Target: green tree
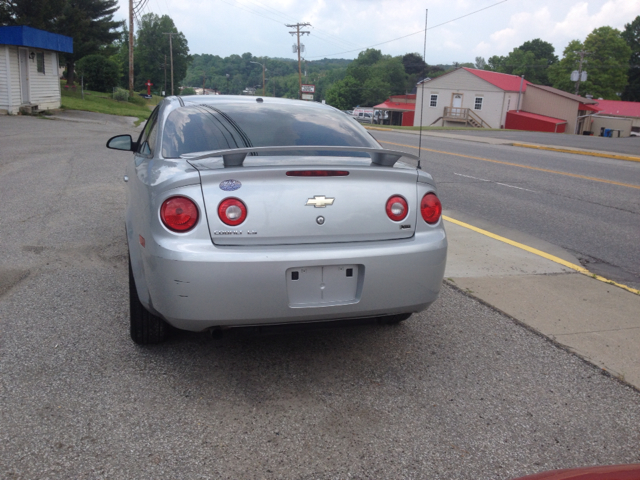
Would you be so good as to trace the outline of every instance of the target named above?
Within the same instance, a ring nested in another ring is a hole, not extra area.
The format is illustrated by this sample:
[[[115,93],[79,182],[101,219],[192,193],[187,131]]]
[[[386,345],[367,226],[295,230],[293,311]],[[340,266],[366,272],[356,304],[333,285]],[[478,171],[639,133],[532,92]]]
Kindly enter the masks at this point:
[[[577,40],[573,41],[564,49],[564,58],[550,68],[550,76],[554,87],[573,93],[575,92],[575,84],[570,79],[571,72],[579,68],[580,55],[576,52],[583,50],[587,52],[583,62],[583,71],[587,71],[587,80],[580,83],[579,93],[583,95],[590,94],[596,98],[613,99],[619,99],[627,84],[627,74],[631,49],[622,37],[621,32],[611,27],[606,26],[594,29],[582,43]]]
[[[622,33],[622,36],[631,50],[631,54],[629,63],[628,78],[628,85],[626,86],[622,96],[622,100],[640,102],[640,14],[630,23],[625,25],[625,29]]]
[[[402,57],[402,62],[406,74],[411,75],[415,74],[422,75],[426,72],[427,65],[420,54],[416,53],[408,53]]]
[[[390,95],[391,89],[390,84],[377,77],[375,77],[367,80],[364,84],[362,89],[361,104],[364,106],[374,106],[385,101]]]
[[[488,65],[487,64],[484,58],[480,56],[476,57],[475,58],[475,68],[478,69],[486,69],[484,68]]]
[[[67,84],[73,84],[75,80],[75,62],[83,57],[94,54],[101,54],[107,56],[112,55],[116,50],[113,44],[120,36],[118,29],[125,23],[113,20],[113,15],[119,9],[117,0],[66,0],[61,15],[56,24],[55,32],[73,37],[73,53],[63,55],[67,70]]]
[[[83,75],[85,87],[91,90],[103,92],[112,92],[113,88],[119,85],[119,67],[115,62],[101,55],[89,55],[78,61],[76,65],[77,74]]]
[[[532,52],[536,59],[546,59],[548,66],[558,62],[558,58],[555,54],[555,49],[551,43],[542,40],[538,38],[526,42],[517,48],[526,52]]]
[[[168,63],[171,56],[169,36],[165,33],[173,33],[172,37],[174,84],[174,93],[178,92],[177,88],[186,76],[188,64],[191,60],[189,53],[188,43],[184,35],[178,31],[172,19],[168,15],[159,16],[151,12],[142,16],[136,38],[136,43],[134,53],[134,66],[136,70],[135,85],[136,90],[143,88],[148,79],[157,87],[164,84],[164,71],[162,67],[166,54]],[[170,91],[170,76],[168,76],[168,87]]]
[[[333,84],[327,91],[326,98],[327,103],[341,110],[353,109],[356,106],[360,104],[361,98],[361,85],[359,81],[348,75],[346,78]]]
[[[527,80],[535,84],[550,85],[551,83],[548,76],[548,68],[559,60],[555,55],[553,45],[540,39],[536,39],[526,42],[519,47],[514,49],[506,56],[493,56],[488,59],[487,65],[487,69],[498,72],[510,74],[519,76],[524,75]]]
[[[63,10],[66,0],[0,0],[0,25],[4,26],[23,25],[44,30],[55,32],[57,31],[57,25]]]

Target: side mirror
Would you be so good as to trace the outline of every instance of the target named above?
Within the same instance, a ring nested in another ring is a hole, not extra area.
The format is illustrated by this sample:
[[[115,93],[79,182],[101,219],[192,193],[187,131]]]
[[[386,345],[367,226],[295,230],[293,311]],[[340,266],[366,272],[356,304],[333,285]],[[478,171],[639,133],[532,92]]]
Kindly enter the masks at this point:
[[[120,136],[115,136],[109,139],[106,145],[107,148],[126,151],[133,151],[135,146],[133,141],[131,135],[118,135]]]

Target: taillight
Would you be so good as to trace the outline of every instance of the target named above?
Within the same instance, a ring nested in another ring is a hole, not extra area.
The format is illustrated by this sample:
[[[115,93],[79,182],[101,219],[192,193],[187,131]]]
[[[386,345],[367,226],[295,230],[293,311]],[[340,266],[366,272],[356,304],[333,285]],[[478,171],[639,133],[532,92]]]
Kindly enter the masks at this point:
[[[247,209],[243,202],[235,198],[226,198],[218,205],[218,212],[220,220],[224,223],[230,226],[236,226],[244,222],[247,216]]]
[[[420,209],[422,217],[426,223],[433,224],[437,223],[441,216],[442,210],[442,206],[440,201],[437,196],[433,193],[427,193],[422,199],[420,205]]]
[[[408,205],[405,199],[399,195],[395,195],[388,199],[386,206],[386,211],[389,218],[394,221],[401,221],[407,217],[408,211]]]
[[[160,210],[161,219],[165,226],[171,230],[178,232],[184,232],[189,230],[194,227],[198,220],[198,209],[194,202],[188,198],[180,196],[175,196],[164,201]]]

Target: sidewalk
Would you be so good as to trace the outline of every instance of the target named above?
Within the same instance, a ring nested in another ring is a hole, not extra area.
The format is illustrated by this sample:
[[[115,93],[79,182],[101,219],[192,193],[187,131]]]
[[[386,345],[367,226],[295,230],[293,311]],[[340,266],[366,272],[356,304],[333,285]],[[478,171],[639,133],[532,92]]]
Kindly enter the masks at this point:
[[[458,131],[427,130],[423,130],[422,135],[436,137],[453,139],[495,145],[501,145],[548,150],[567,153],[593,156],[623,160],[640,162],[640,155],[634,155],[611,151],[607,151],[557,145],[550,145],[517,140],[491,137],[491,132],[486,132],[487,136],[482,136],[462,133],[466,131],[460,131],[460,133],[452,133]],[[374,126],[364,126],[368,129],[399,133],[406,133],[419,135],[419,131],[415,130],[400,130]],[[640,154],[640,141],[638,141],[638,150]]]
[[[566,266],[573,264],[579,268],[579,262],[566,252],[558,252],[558,248],[535,239],[528,242],[520,238],[520,243],[535,243],[538,250],[555,253],[546,258],[444,219],[449,241],[449,250],[445,280],[466,293],[505,313],[612,375],[640,389],[640,295],[593,278]],[[455,219],[455,211],[450,216]]]

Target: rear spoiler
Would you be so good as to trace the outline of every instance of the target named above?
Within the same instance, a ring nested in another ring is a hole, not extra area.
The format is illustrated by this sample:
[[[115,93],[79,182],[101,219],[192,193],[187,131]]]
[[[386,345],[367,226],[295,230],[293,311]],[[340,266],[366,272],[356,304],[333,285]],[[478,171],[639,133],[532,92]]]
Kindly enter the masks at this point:
[[[367,153],[371,158],[371,164],[376,166],[393,167],[399,158],[405,157],[419,161],[419,157],[404,152],[384,149],[361,147],[331,146],[271,146],[269,147],[254,147],[212,151],[205,154],[192,156],[187,154],[180,157],[192,161],[200,160],[215,157],[223,157],[224,168],[235,167],[241,167],[246,157],[249,153],[269,153],[297,151],[305,152],[327,151],[354,152],[355,153]]]

